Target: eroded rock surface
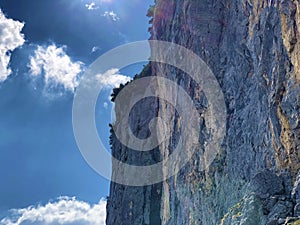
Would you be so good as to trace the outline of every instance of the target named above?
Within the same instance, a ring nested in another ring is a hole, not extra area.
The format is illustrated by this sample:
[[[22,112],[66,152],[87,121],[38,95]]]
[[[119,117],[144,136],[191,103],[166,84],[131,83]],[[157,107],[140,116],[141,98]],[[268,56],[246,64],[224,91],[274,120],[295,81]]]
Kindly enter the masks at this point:
[[[121,224],[126,225],[183,225],[242,224],[246,225],[273,224],[297,224],[300,216],[300,178],[298,174],[300,167],[300,80],[299,52],[300,40],[300,2],[295,0],[156,0],[155,6],[148,13],[151,18],[151,39],[169,41],[182,45],[193,51],[203,59],[211,69],[218,80],[224,94],[227,110],[226,136],[213,163],[204,171],[200,169],[199,160],[200,152],[205,150],[205,143],[211,139],[205,115],[208,109],[208,103],[202,88],[189,76],[171,66],[153,63],[146,67],[140,76],[162,76],[177,82],[192,98],[202,119],[198,122],[201,132],[199,139],[199,148],[193,156],[191,161],[175,176],[159,184],[145,187],[131,187],[112,183],[107,208],[107,225]],[[163,114],[172,129],[172,140],[147,154],[133,151],[122,145],[112,133],[112,151],[115,157],[132,164],[139,162],[155,163],[171,153],[175,147],[180,134],[179,117],[167,103],[153,99],[147,99],[133,112],[131,122],[134,133],[147,133],[146,121],[151,117]],[[118,173],[123,171],[112,171]]]

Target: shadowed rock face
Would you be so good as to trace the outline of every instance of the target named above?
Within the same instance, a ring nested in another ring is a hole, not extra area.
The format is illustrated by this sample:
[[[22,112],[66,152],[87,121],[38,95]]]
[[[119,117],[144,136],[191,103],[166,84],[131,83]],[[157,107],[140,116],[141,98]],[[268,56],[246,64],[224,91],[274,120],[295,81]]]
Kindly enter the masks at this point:
[[[300,211],[300,175],[296,176],[300,169],[300,58],[300,3],[295,0],[166,0],[157,0],[154,8],[148,14],[152,16],[151,39],[169,41],[182,45],[193,51],[207,63],[218,80],[224,94],[227,108],[227,128],[225,138],[213,163],[204,171],[200,170],[198,151],[194,154],[191,161],[175,176],[159,184],[143,187],[131,187],[112,183],[107,206],[107,225],[121,224],[126,225],[182,225],[243,224],[247,225],[272,224],[296,224]],[[136,165],[142,162],[153,163],[170,154],[176,145],[180,132],[178,122],[180,118],[167,103],[156,99],[146,99],[132,112],[130,120],[132,131],[137,135],[147,134],[149,118],[164,114],[168,120],[168,124],[172,127],[172,139],[158,148],[146,153],[133,151],[122,145],[112,133],[111,141],[113,156],[125,162]],[[162,76],[177,82],[191,96],[200,114],[206,115],[208,103],[201,87],[185,73],[167,65],[152,63],[144,69],[140,76]],[[199,143],[200,149],[205,150],[205,144],[210,138],[205,117],[201,117]],[[119,113],[117,119],[123,116]]]

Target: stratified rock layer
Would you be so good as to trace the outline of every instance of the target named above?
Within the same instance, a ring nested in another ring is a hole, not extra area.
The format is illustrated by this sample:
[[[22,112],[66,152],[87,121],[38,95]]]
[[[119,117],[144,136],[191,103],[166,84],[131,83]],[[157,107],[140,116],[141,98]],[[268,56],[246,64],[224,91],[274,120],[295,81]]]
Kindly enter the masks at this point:
[[[292,0],[156,0],[155,7],[148,11],[152,17],[151,39],[169,41],[182,45],[198,54],[209,66],[218,80],[224,94],[227,108],[227,131],[218,155],[207,170],[201,172],[197,151],[189,163],[175,176],[159,184],[145,187],[131,187],[112,183],[107,206],[107,225],[178,225],[247,224],[251,225],[268,224],[296,224],[300,213],[300,145],[300,56],[300,1]],[[169,155],[178,140],[178,123],[179,117],[167,103],[153,99],[145,99],[132,113],[130,121],[132,125],[133,133],[147,136],[147,121],[157,115],[164,115],[172,130],[173,136],[171,141],[146,154],[133,151],[122,145],[112,133],[112,150],[115,157],[128,163],[135,164],[143,162],[154,163]],[[200,114],[205,115],[208,103],[202,90],[189,76],[170,66],[152,63],[142,72],[141,76],[162,76],[177,82],[191,96]],[[199,139],[200,147],[205,151],[205,142],[210,139],[204,115],[199,125],[201,132]]]

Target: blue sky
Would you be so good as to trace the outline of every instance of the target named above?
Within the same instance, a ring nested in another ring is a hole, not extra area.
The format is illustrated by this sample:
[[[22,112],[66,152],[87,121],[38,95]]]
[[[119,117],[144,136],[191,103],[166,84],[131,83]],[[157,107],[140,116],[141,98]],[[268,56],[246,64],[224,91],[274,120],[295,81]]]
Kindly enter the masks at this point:
[[[109,182],[101,177],[89,167],[82,157],[76,145],[72,129],[72,105],[74,92],[85,69],[98,57],[105,52],[119,45],[129,42],[148,39],[149,35],[147,31],[149,18],[145,17],[148,7],[154,2],[149,0],[44,0],[40,1],[32,0],[0,0],[0,153],[0,220],[0,224],[58,224],[56,217],[51,221],[43,221],[43,218],[34,218],[39,210],[55,215],[52,210],[56,207],[58,211],[63,211],[62,207],[66,205],[82,213],[82,217],[76,221],[70,217],[63,221],[69,224],[95,224],[95,221],[87,221],[83,215],[89,214],[99,216],[99,209],[105,207],[105,201],[100,199],[108,195]],[[96,118],[99,134],[106,141],[106,147],[109,148],[108,144],[110,111],[109,94],[112,87],[118,84],[113,80],[99,100],[96,109]],[[116,72],[117,81],[126,81],[141,69],[142,65],[136,65]]]

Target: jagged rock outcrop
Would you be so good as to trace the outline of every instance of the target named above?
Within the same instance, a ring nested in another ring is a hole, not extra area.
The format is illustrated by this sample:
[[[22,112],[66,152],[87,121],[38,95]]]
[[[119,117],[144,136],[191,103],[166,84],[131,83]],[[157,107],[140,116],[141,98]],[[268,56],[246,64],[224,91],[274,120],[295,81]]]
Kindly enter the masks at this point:
[[[200,170],[198,153],[196,152],[192,159],[177,175],[158,184],[142,187],[133,187],[112,183],[107,205],[107,225],[178,225],[247,224],[251,225],[268,224],[300,224],[300,141],[300,20],[300,2],[295,0],[156,0],[155,6],[150,9],[148,15],[152,16],[151,39],[173,42],[192,50],[204,60],[216,76],[224,94],[227,110],[226,135],[215,160],[205,171]],[[147,123],[155,116],[164,114],[172,128],[172,140],[147,153],[134,151],[122,145],[112,131],[111,141],[113,156],[129,164],[140,165],[155,163],[171,153],[178,140],[179,133],[178,124],[180,117],[167,103],[154,98],[148,98],[137,104],[130,117],[133,133],[142,139],[149,135]],[[177,82],[191,96],[200,114],[206,115],[208,104],[202,89],[192,78],[175,68],[164,64],[150,63],[139,76],[162,76]],[[200,131],[199,144],[205,152],[205,142],[211,138],[204,115],[199,123]],[[119,113],[117,120],[123,116]],[[112,171],[118,173],[123,171]]]

